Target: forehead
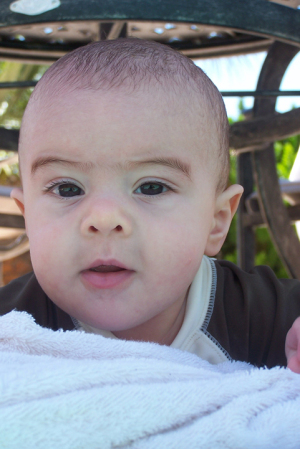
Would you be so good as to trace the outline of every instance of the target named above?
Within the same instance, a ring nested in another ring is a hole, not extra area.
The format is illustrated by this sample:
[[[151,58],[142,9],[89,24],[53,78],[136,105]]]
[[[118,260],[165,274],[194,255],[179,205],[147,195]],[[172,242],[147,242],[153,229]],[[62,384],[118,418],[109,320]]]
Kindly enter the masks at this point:
[[[128,154],[128,150],[132,150],[131,157],[136,157],[144,152],[149,153],[157,153],[166,152],[178,156],[178,151],[185,157],[189,155],[197,156],[207,154],[208,148],[217,145],[216,134],[212,128],[211,115],[204,98],[198,97],[197,102],[191,92],[179,92],[175,89],[166,90],[158,87],[149,86],[129,93],[120,89],[111,89],[106,91],[81,89],[61,92],[58,96],[53,93],[39,94],[30,105],[26,113],[22,127],[20,147],[21,158],[27,160],[39,153],[60,152],[72,153],[81,157],[83,148],[87,157],[100,157],[114,150],[121,157]]]

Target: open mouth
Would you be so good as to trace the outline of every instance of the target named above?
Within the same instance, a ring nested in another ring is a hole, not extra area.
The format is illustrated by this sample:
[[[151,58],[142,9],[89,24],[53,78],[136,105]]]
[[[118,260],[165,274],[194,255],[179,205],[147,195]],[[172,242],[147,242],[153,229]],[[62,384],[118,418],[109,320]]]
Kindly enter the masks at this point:
[[[117,266],[111,265],[99,265],[99,266],[92,268],[90,268],[90,271],[102,273],[107,273],[114,272],[125,271],[125,269]]]
[[[96,262],[87,269],[83,270],[81,274],[83,280],[88,287],[100,289],[121,288],[127,285],[134,277],[135,270],[129,269],[118,262],[115,266],[114,261],[107,261],[107,263],[102,263],[104,262],[100,261]]]

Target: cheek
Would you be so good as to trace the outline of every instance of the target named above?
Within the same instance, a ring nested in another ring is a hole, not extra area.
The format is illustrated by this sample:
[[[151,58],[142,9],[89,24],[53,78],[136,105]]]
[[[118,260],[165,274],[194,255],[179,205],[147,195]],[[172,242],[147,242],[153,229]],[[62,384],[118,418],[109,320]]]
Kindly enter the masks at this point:
[[[69,262],[75,258],[71,255],[72,247],[70,247],[69,240],[65,234],[59,231],[58,227],[48,225],[41,228],[35,226],[29,227],[29,237],[31,258],[33,269],[39,283],[47,294],[54,299],[56,295],[61,296],[65,295],[68,290],[68,283],[70,275],[70,267],[74,266]]]
[[[29,216],[34,217],[27,222],[27,232],[29,239],[32,263],[34,270],[37,274],[46,272],[48,274],[57,271],[59,276],[59,271],[63,269],[68,258],[62,256],[68,252],[70,233],[70,227],[66,226],[61,226],[61,223],[57,223],[50,217],[45,216],[41,213],[36,212]],[[69,232],[64,232],[64,229],[69,229]]]
[[[154,228],[149,228],[146,247],[147,247],[146,253],[148,257],[147,263],[151,264],[151,269],[156,270],[156,280],[163,282],[167,275],[177,283],[176,276],[185,276],[193,278],[200,265],[206,244],[207,229],[201,229],[201,223],[192,221],[187,221],[163,220]]]

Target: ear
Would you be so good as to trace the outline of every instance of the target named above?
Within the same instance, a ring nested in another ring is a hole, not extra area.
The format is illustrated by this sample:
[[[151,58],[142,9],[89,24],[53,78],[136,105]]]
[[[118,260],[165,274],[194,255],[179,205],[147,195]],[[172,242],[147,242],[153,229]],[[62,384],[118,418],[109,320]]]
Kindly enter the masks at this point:
[[[24,201],[24,197],[23,190],[20,188],[14,188],[11,192],[10,197],[13,198],[19,208],[21,212],[25,219],[25,212]]]
[[[243,187],[236,184],[232,185],[224,191],[218,195],[216,202],[213,222],[211,231],[208,238],[205,250],[205,254],[209,256],[215,256],[220,250],[223,244],[226,237],[233,217],[236,211],[239,204],[240,199],[243,192]]]

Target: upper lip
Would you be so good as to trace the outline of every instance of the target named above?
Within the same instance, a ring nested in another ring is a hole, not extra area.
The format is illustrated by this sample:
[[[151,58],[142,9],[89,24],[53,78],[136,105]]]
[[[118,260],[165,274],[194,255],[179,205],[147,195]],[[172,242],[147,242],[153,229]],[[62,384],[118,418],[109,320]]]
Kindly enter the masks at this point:
[[[122,263],[115,259],[106,259],[108,260],[97,259],[86,269],[88,270],[98,268],[98,267],[103,266],[117,267],[125,270],[129,270],[129,268],[127,267]]]

